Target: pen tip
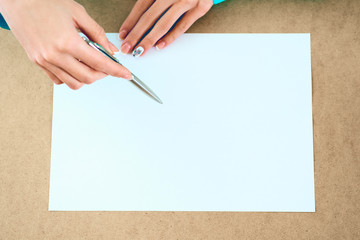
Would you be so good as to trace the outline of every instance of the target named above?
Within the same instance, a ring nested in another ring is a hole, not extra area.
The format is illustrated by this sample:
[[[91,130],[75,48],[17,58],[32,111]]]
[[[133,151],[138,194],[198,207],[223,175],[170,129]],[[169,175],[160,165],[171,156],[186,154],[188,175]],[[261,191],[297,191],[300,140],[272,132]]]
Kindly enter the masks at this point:
[[[158,103],[163,104],[162,100],[158,97],[156,95],[152,95],[153,99],[158,102]]]
[[[163,104],[162,100],[155,94],[153,93],[151,94],[150,94],[152,98],[156,101],[161,104]]]

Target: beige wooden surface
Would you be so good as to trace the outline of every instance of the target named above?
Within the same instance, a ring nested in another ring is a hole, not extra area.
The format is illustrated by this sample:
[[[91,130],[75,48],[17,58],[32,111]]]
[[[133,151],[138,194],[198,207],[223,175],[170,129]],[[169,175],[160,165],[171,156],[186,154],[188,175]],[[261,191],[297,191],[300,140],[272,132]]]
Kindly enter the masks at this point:
[[[311,33],[313,85],[313,103],[316,213],[237,213],[215,212],[48,212],[48,203],[51,136],[52,102],[52,83],[39,68],[29,61],[24,51],[10,32],[0,30],[0,239],[360,239],[360,193],[359,189],[360,177],[360,0],[281,0],[229,0],[227,2],[216,6],[192,27],[188,32],[247,33]],[[82,0],[81,2],[92,16],[109,32],[117,32],[119,28],[135,1],[131,0],[107,1]],[[224,45],[224,51],[231,47]]]

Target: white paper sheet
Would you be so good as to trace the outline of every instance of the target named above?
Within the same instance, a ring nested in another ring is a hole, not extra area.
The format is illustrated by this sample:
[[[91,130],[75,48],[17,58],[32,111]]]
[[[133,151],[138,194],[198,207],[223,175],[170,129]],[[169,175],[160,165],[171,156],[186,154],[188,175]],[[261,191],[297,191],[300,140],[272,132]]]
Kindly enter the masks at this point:
[[[282,211],[315,212],[314,188],[310,40],[310,34],[184,34],[172,45],[161,51],[151,50],[143,57],[135,59],[131,56],[117,55],[121,62],[137,75],[157,93],[164,103],[160,105],[140,91],[126,80],[109,77],[75,91],[69,89],[64,85],[54,87],[51,174],[49,210],[170,211]],[[120,43],[115,34],[108,34],[109,39],[119,47]]]

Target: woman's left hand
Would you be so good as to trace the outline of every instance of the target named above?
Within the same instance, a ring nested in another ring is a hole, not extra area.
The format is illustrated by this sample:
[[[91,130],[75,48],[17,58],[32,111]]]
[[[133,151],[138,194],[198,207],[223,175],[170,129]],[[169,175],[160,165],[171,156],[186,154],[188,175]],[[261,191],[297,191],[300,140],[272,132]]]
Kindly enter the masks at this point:
[[[125,54],[132,53],[134,57],[141,56],[153,46],[155,46],[159,49],[163,49],[170,44],[183,33],[198,19],[207,13],[213,5],[213,0],[138,0],[127,18],[119,30],[119,38],[124,40],[121,46],[121,52]],[[154,26],[148,34],[138,43],[143,36],[154,24]],[[178,19],[179,20],[171,31],[169,31]],[[179,19],[184,13],[184,15],[180,20]]]

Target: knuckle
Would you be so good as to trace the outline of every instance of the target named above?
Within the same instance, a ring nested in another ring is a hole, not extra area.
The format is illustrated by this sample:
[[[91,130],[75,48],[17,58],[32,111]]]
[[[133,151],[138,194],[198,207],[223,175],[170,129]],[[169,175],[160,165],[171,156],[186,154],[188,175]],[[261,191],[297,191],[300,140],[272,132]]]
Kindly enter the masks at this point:
[[[44,66],[46,64],[46,60],[43,56],[39,54],[40,55],[34,56],[32,61],[41,66]]]
[[[79,48],[79,44],[80,44],[78,39],[74,37],[75,38],[64,38],[64,39],[59,41],[56,45],[56,49],[61,52],[73,52],[77,49]]]
[[[33,54],[28,54],[28,57],[30,61],[36,64],[38,64],[37,60],[38,58],[38,56]]]
[[[27,52],[27,55],[30,61],[36,64],[36,65],[43,66],[43,65],[45,62],[45,60],[42,55],[41,52],[30,52],[32,53]]]
[[[60,40],[55,43],[54,44],[54,49],[56,49],[56,51],[61,52],[66,52],[67,50],[67,44],[62,44],[66,42],[65,40]]]
[[[56,61],[57,57],[57,55],[58,55],[56,50],[54,48],[50,48],[50,49],[45,50],[43,54],[43,57],[46,61],[51,62],[52,62],[52,63]]]

